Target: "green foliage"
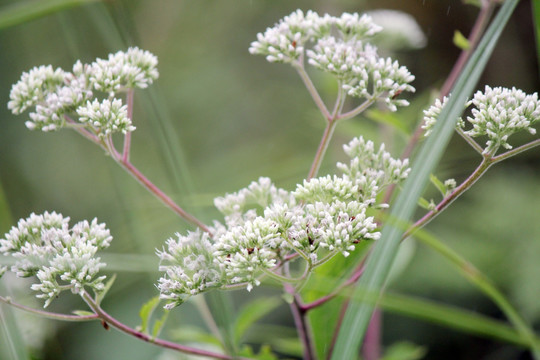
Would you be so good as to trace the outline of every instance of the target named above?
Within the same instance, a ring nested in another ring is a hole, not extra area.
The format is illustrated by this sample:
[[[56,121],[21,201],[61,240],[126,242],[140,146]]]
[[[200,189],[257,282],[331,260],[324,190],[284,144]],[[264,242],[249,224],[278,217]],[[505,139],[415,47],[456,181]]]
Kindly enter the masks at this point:
[[[24,23],[34,19],[38,18],[72,7],[82,5],[82,4],[95,2],[101,0],[25,0],[0,8],[0,29]]]
[[[441,112],[440,120],[419,153],[410,176],[405,183],[402,190],[390,215],[390,219],[398,219],[402,221],[408,221],[411,217],[417,202],[423,191],[429,175],[438,162],[454,128],[458,117],[463,110],[463,105],[472,92],[505,25],[517,4],[517,0],[507,0],[503,6],[461,74],[453,89],[453,95]],[[357,288],[363,291],[380,291],[389,272],[399,244],[403,231],[397,227],[387,224],[383,229],[382,239],[377,244],[367,263],[365,272],[359,282]],[[333,354],[331,359],[352,359],[358,348],[370,320],[374,305],[353,302],[348,308],[341,327]]]
[[[459,49],[463,50],[467,50],[470,48],[470,44],[468,40],[459,30],[455,30],[453,38],[453,42]]]

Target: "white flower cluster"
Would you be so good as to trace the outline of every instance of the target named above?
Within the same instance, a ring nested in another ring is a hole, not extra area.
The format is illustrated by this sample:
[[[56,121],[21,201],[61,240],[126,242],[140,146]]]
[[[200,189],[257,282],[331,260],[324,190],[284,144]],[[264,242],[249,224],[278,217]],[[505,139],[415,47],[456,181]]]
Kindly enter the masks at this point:
[[[69,289],[74,293],[78,293],[86,286],[97,292],[104,289],[103,281],[106,276],[97,276],[99,269],[105,265],[95,255],[98,250],[108,247],[112,239],[109,230],[105,228],[105,224],[99,224],[95,218],[91,223],[82,221],[69,228],[69,217],[64,218],[61,214],[45,212],[41,215],[32,214],[26,219],[20,219],[17,226],[12,228],[0,242],[0,255],[15,257],[15,263],[10,270],[19,277],[27,277],[36,275],[40,282],[31,286],[32,290],[41,292],[36,297],[45,299],[45,308],[61,291]]]
[[[361,138],[355,139],[345,146],[345,151],[351,158],[350,165],[337,164],[344,174],[340,176],[326,176],[305,181],[292,192],[277,188],[268,178],[261,178],[240,191],[215,199],[215,205],[225,217],[224,223],[215,222],[211,230],[212,236],[206,233],[192,232],[167,241],[166,248],[158,252],[161,262],[161,270],[166,274],[157,282],[162,298],[168,300],[167,309],[177,306],[191,296],[210,289],[231,285],[247,286],[248,291],[260,284],[260,276],[266,272],[276,270],[276,266],[292,253],[298,253],[312,264],[325,257],[339,253],[348,256],[358,242],[370,239],[378,239],[380,235],[373,217],[368,214],[369,208],[375,204],[376,196],[385,186],[402,180],[408,175],[407,161],[393,160],[382,146],[376,153],[372,142],[366,142]]]
[[[472,100],[465,105],[472,105],[471,114],[466,119],[472,128],[464,132],[472,137],[487,136],[486,146],[483,153],[495,154],[500,147],[508,149],[513,148],[508,142],[509,136],[519,131],[525,130],[532,134],[536,134],[536,129],[531,127],[540,120],[540,104],[537,93],[529,95],[516,88],[511,89],[499,87],[492,88],[487,85],[483,92],[479,90],[475,93]],[[425,116],[423,127],[426,131],[425,136],[429,135],[447,99],[445,98],[442,103],[437,99],[434,105],[424,112]],[[463,120],[459,118],[457,126],[463,129],[467,126]]]
[[[125,52],[118,52],[109,56],[108,60],[98,59],[90,64],[83,64],[78,60],[73,67],[72,72],[67,72],[59,68],[55,69],[51,66],[44,66],[36,67],[22,74],[21,78],[11,89],[8,107],[14,114],[19,114],[31,107],[35,107],[34,111],[29,114],[31,121],[26,121],[26,126],[30,129],[38,129],[44,131],[52,131],[57,130],[65,126],[66,122],[65,116],[82,113],[97,116],[93,118],[85,117],[84,123],[90,131],[102,137],[114,132],[127,132],[135,129],[119,99],[113,99],[117,93],[137,87],[145,88],[158,77],[157,67],[157,58],[149,52],[134,48],[130,48]],[[104,92],[109,99],[100,100],[96,97],[96,92]]]
[[[98,130],[99,135],[105,136],[115,132],[121,132],[125,134],[135,129],[127,115],[127,106],[122,104],[122,100],[116,99],[111,100],[106,99],[101,102],[97,99],[92,102],[88,101],[85,105],[80,106],[76,111],[80,117],[79,119],[81,123],[90,123],[93,128]]]
[[[309,64],[336,77],[347,94],[351,96],[383,101],[392,111],[396,111],[397,106],[408,106],[407,100],[397,98],[403,91],[414,92],[415,88],[408,84],[415,79],[406,68],[389,58],[382,58],[378,56],[376,47],[365,41],[383,29],[374,23],[368,14],[361,15],[345,13],[338,17],[334,17],[327,14],[322,17],[310,10],[304,17],[302,10],[298,10],[292,14],[286,17],[273,27],[267,29],[265,33],[257,35],[258,40],[251,44],[250,53],[266,55],[267,61],[289,63],[294,65],[303,64],[304,54],[307,55]],[[314,43],[313,49],[305,49],[308,42]]]

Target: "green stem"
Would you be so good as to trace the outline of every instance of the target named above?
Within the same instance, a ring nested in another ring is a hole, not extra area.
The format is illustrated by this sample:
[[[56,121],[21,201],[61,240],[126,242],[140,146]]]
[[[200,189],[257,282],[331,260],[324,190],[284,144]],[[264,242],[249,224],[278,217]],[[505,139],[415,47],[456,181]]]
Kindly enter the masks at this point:
[[[298,73],[305,85],[308,91],[312,97],[315,103],[325,118],[330,122],[331,116],[327,108],[315,87],[309,76],[305,70],[304,66],[299,62],[293,63],[293,67],[297,70]]]
[[[404,233],[402,238],[405,239],[418,229],[426,225],[466,191],[485,173],[494,162],[492,158],[484,157],[481,163],[465,181],[457,187],[436,206],[435,209],[428,212]]]
[[[336,120],[344,120],[352,118],[358,115],[364,111],[370,106],[374,103],[377,96],[373,96],[366,100],[360,105],[354,109],[350,111],[343,114],[339,114]]]

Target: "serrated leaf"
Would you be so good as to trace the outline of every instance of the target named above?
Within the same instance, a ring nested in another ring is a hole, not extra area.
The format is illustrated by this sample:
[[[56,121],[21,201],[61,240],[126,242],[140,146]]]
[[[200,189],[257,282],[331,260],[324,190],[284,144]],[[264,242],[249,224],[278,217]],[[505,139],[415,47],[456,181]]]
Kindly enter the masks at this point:
[[[435,186],[442,195],[445,196],[447,189],[443,182],[440,181],[434,174],[430,174],[430,179],[431,183]]]
[[[468,50],[470,47],[470,43],[468,39],[458,30],[455,30],[453,38],[453,42],[456,46],[462,50]]]
[[[96,298],[95,300],[98,306],[102,304],[101,303],[113,284],[116,279],[116,274],[113,274],[107,282],[106,282],[103,290],[96,294]]]
[[[158,305],[160,301],[159,296],[155,296],[145,303],[141,308],[139,312],[139,315],[141,319],[141,322],[140,331],[144,333],[147,333],[148,327],[148,325],[153,312]]]
[[[274,297],[270,297],[268,298],[259,298],[243,306],[236,319],[234,328],[235,336],[235,341],[239,345],[246,332],[254,323],[275,309],[281,304],[281,299]]]
[[[90,316],[95,315],[94,313],[89,311],[83,310],[75,310],[71,312],[78,316]]]

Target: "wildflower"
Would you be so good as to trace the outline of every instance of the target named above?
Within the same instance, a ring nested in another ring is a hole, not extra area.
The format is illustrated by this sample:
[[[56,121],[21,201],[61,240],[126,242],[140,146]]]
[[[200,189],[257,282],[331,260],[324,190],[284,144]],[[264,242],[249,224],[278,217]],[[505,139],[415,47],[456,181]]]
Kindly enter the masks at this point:
[[[112,238],[109,231],[104,224],[99,224],[95,218],[90,224],[86,221],[79,222],[69,229],[69,217],[64,218],[61,214],[45,212],[41,215],[32,214],[26,219],[22,219],[0,241],[0,255],[15,257],[15,263],[10,270],[19,277],[27,277],[35,275],[40,282],[32,285],[31,289],[40,292],[36,297],[45,299],[45,307],[64,290],[69,289],[75,294],[79,293],[86,287],[92,288],[96,292],[103,290],[105,276],[98,276],[98,272],[105,264],[100,262],[100,258],[95,256],[98,250],[108,247]]]
[[[124,134],[136,130],[127,114],[127,106],[122,104],[122,100],[116,99],[111,100],[106,99],[100,102],[96,99],[92,102],[88,101],[85,106],[80,106],[77,110],[81,122],[89,124],[99,136],[103,137],[116,132],[121,132]]]

